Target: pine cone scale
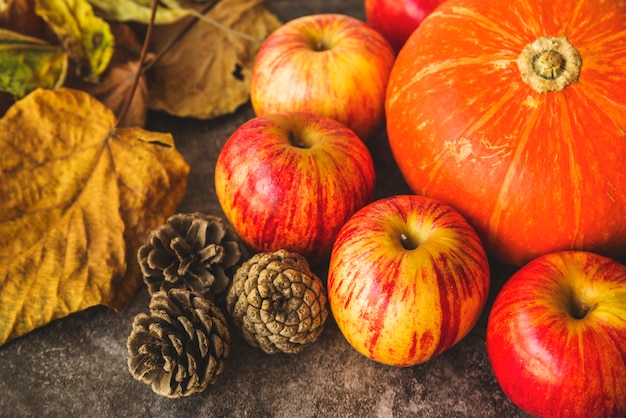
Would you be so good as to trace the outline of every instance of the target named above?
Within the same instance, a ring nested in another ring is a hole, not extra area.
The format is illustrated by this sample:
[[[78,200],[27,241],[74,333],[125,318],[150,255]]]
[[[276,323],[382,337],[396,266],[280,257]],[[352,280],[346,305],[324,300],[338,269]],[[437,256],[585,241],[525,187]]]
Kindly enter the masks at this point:
[[[248,303],[250,307],[258,309],[262,308],[263,298],[262,294],[260,293],[264,290],[263,289],[251,289],[251,293],[247,295],[247,303]]]
[[[298,328],[299,328],[297,324],[289,326],[284,326],[283,328],[278,334],[289,339],[290,338],[294,337],[298,332]]]
[[[224,260],[226,251],[221,245],[212,244],[197,251],[196,254],[198,260],[201,264],[209,266],[212,264],[219,264]]]

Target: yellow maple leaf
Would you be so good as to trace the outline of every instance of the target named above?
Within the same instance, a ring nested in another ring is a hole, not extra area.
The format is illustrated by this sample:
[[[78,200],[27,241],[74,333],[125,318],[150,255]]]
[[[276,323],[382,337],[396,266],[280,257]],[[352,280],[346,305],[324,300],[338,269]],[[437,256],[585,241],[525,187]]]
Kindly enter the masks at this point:
[[[262,0],[221,0],[204,15],[207,19],[185,18],[173,24],[155,27],[151,39],[151,48],[159,58],[148,75],[149,105],[152,109],[164,111],[177,116],[204,119],[213,118],[233,112],[249,99],[250,74],[256,54],[263,39],[282,24],[280,20],[267,9]]]
[[[189,166],[175,148],[171,134],[148,132],[139,128],[116,128],[114,114],[92,96],[80,91],[64,88],[54,91],[37,89],[11,107],[0,121],[0,215],[0,345],[57,319],[98,304],[120,309],[130,301],[142,282],[135,251],[144,243],[150,231],[166,221],[184,197]]]

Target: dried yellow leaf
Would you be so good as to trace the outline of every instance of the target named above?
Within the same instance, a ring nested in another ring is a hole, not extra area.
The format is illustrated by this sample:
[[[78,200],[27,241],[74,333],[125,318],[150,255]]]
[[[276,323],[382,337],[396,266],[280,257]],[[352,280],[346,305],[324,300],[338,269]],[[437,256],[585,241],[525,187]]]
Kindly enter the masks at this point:
[[[187,18],[171,25],[154,27],[151,46],[159,58],[148,77],[151,108],[164,111],[177,116],[203,119],[214,118],[234,111],[249,99],[250,74],[258,48],[264,38],[281,25],[279,19],[267,10],[262,0],[221,0],[205,14],[206,20],[198,20]]]
[[[172,214],[186,193],[186,179],[190,168],[175,148],[172,135],[148,132],[138,128],[116,128],[113,113],[87,93],[63,88],[53,91],[38,89],[11,107],[0,121],[0,218],[0,344],[25,334],[54,320],[98,304],[120,309],[128,303],[142,283],[135,252],[145,241],[150,231],[164,222]]]
[[[152,12],[152,6],[153,0],[88,0],[96,10],[108,20],[125,22],[132,21],[146,24],[150,23]],[[175,0],[167,0],[166,2],[160,1],[157,10],[154,23],[158,25],[163,24],[169,24],[189,15],[189,10],[182,8]]]

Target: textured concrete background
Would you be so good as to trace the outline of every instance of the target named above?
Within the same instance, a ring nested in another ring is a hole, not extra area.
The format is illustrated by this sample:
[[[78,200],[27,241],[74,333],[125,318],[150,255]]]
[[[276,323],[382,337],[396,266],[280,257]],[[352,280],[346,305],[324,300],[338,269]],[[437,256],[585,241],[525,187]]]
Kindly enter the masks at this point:
[[[456,346],[430,362],[410,368],[397,368],[381,365],[364,358],[349,346],[329,316],[325,331],[316,343],[297,355],[267,355],[249,346],[235,334],[227,367],[216,383],[204,393],[181,399],[167,399],[154,394],[148,386],[133,379],[127,369],[126,341],[135,314],[147,311],[148,293],[143,289],[124,311],[117,313],[102,307],[96,307],[56,322],[0,347],[0,417],[61,417],[78,416],[107,417],[184,417],[207,416],[258,417],[526,417],[502,393],[493,376],[485,351],[485,331],[488,306],[476,328]],[[178,145],[191,167],[188,195],[180,208],[181,213],[195,210],[222,216],[214,195],[213,169],[220,147],[236,127],[253,116],[250,106],[243,106],[236,114],[213,121],[182,120],[159,114],[152,117],[149,129],[173,132]],[[270,0],[268,6],[284,21],[301,15],[325,12],[345,13],[364,19],[362,0],[308,1]],[[371,146],[378,172],[377,197],[408,192],[389,153],[384,132]],[[512,271],[508,266],[494,265],[491,299]],[[324,279],[325,271],[317,271]]]

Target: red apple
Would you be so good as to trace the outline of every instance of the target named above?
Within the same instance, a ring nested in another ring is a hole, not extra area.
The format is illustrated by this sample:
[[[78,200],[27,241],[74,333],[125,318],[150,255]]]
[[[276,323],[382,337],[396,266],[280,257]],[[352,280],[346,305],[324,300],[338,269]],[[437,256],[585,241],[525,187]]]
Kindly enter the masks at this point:
[[[367,141],[380,131],[384,123],[384,104],[387,81],[395,58],[393,50],[383,36],[366,24],[352,17],[339,14],[320,14],[301,17],[287,22],[268,37],[261,46],[256,57],[251,78],[250,94],[252,106],[257,116],[292,111],[301,111],[320,114],[342,122],[354,131],[363,141]]]
[[[415,195],[397,195],[375,201],[360,210],[348,220],[339,233],[332,249],[328,277],[328,294],[330,307],[339,328],[347,340],[358,352],[380,363],[397,366],[411,366],[431,359],[453,346],[469,333],[477,321],[485,304],[489,288],[490,274],[487,256],[475,231],[457,211],[437,200]]]
[[[494,373],[504,393],[520,408],[537,417],[626,417],[626,267],[616,261],[593,253],[578,251],[564,251],[545,255],[533,260],[517,271],[505,284],[497,296],[489,315],[487,331],[487,349]]]
[[[412,33],[431,12],[440,4],[445,0],[365,0],[364,6],[368,23],[388,40],[396,52],[398,52]]]
[[[333,242],[340,228],[353,213],[372,200],[375,181],[373,160],[367,148],[354,132],[339,122],[320,115],[294,112],[256,117],[240,126],[227,140],[218,157],[215,169],[215,184],[217,197],[227,218],[245,243],[257,252],[285,249],[302,254],[313,264],[327,259]]]

